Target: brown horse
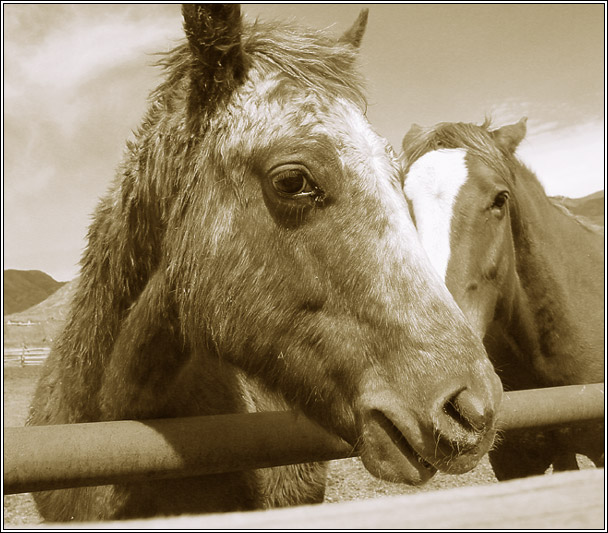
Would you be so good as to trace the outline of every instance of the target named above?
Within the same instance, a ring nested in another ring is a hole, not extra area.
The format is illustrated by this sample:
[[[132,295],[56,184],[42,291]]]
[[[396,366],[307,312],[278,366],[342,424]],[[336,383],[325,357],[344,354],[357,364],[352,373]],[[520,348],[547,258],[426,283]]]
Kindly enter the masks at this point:
[[[80,281],[64,331],[53,348],[34,397],[29,425],[298,409],[357,448],[367,469],[380,477],[398,482],[423,483],[439,469],[457,474],[473,467],[492,445],[502,388],[482,345],[424,254],[400,189],[398,161],[387,142],[374,132],[364,116],[365,102],[356,68],[357,52],[366,24],[367,12],[340,38],[283,24],[244,23],[237,4],[184,5],[185,41],[164,58],[166,78],[152,95],[150,107],[126,154],[113,186],[97,208],[82,261]],[[247,509],[323,501],[326,466],[313,464],[182,479],[36,493],[40,513],[48,520],[86,520]]]
[[[526,134],[526,119],[491,132],[488,121],[481,126],[461,123],[443,123],[427,130],[414,125],[403,140],[403,157],[407,174],[404,187],[423,244],[432,262],[484,343],[506,390],[601,382],[604,378],[604,238],[603,229],[571,214],[557,202],[547,197],[536,176],[515,157],[515,150]],[[604,425],[593,428],[580,428],[532,434],[521,432],[504,435],[500,444],[489,454],[498,480],[544,473],[552,463],[555,470],[577,468],[575,453],[587,454],[598,466],[604,462]]]

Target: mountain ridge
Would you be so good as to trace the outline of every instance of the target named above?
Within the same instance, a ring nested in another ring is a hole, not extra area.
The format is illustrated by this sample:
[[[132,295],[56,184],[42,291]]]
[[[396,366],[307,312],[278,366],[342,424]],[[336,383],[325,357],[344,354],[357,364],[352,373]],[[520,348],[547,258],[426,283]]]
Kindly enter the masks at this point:
[[[3,312],[5,316],[25,310],[43,301],[63,286],[66,283],[57,281],[43,271],[37,270],[26,270],[6,269],[3,276],[4,286],[3,296],[4,300]]]

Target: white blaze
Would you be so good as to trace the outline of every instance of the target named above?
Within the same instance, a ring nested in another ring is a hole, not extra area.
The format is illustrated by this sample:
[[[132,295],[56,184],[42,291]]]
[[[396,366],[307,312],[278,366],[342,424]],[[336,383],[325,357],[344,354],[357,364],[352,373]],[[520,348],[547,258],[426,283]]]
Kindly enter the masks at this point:
[[[442,149],[426,153],[410,167],[404,186],[404,191],[406,196],[412,204],[417,228],[422,244],[434,267],[441,277],[445,279],[450,253],[450,233],[452,221],[454,203],[459,190],[466,181],[468,174],[465,158],[467,152],[463,149]]]

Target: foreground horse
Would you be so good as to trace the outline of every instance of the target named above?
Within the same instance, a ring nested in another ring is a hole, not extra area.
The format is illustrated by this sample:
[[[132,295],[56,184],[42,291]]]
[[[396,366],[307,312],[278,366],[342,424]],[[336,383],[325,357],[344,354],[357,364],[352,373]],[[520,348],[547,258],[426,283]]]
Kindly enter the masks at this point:
[[[231,413],[297,408],[356,447],[368,471],[387,480],[423,483],[439,469],[456,474],[471,469],[491,446],[502,388],[481,344],[443,284],[436,278],[417,237],[400,189],[398,163],[386,141],[374,133],[364,116],[365,103],[356,69],[357,49],[365,28],[366,11],[341,39],[280,24],[244,24],[237,5],[183,6],[186,41],[165,58],[166,79],[152,95],[150,107],[127,152],[115,183],[97,209],[82,262],[80,280],[68,321],[46,364],[31,408],[30,425]],[[326,466],[313,464],[182,479],[36,493],[41,516],[51,520],[84,520],[248,509],[323,501]]]
[[[436,268],[475,329],[481,337],[506,390],[601,382],[604,378],[604,237],[602,229],[574,216],[547,196],[537,178],[513,154],[526,133],[526,120],[490,132],[487,124],[443,123],[427,130],[414,125],[403,140],[403,155],[407,174],[404,186],[422,242]],[[544,473],[552,463],[555,470],[577,468],[575,453],[587,454],[597,465],[603,465],[604,426],[538,433],[533,436],[524,432],[507,434],[489,456],[498,480]]]

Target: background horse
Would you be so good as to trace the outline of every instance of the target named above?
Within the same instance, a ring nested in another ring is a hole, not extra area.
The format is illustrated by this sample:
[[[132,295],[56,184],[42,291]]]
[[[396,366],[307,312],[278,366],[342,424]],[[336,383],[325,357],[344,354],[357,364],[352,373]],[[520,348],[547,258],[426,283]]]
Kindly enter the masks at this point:
[[[404,187],[423,244],[432,262],[484,343],[506,390],[601,382],[604,378],[604,240],[603,229],[573,215],[546,195],[536,176],[515,157],[515,150],[526,133],[526,118],[517,123],[490,132],[488,121],[481,126],[461,123],[443,123],[427,130],[414,125],[403,140],[403,157],[407,174]],[[558,469],[577,468],[575,453],[587,454],[597,465],[603,465],[604,439],[603,425],[599,427],[530,434],[506,434],[489,456],[498,480],[543,473],[551,463]]]
[[[115,182],[96,210],[82,261],[80,279],[67,323],[45,366],[32,404],[29,425],[230,413],[297,408],[356,447],[368,471],[387,480],[422,483],[440,469],[457,474],[473,467],[493,443],[495,414],[503,391],[482,346],[444,285],[436,278],[419,242],[399,185],[399,165],[387,142],[373,131],[364,116],[365,102],[356,68],[357,50],[365,28],[367,12],[341,38],[280,24],[245,23],[236,4],[184,5],[185,41],[163,59],[166,78],[152,95],[148,111],[128,148]],[[324,465],[302,465],[219,475],[37,493],[36,500],[43,518],[54,520],[80,520],[250,509],[323,500],[325,477]]]

